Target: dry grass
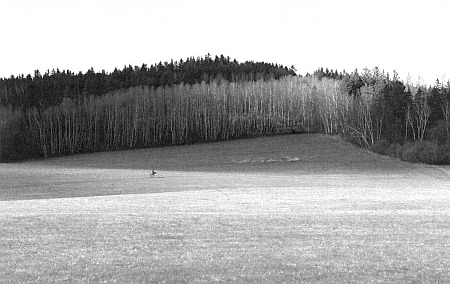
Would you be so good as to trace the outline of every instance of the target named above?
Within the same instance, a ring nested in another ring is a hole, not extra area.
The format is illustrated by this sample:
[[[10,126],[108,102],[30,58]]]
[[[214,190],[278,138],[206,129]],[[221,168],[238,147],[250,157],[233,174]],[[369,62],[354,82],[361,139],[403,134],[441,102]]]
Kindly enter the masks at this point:
[[[190,146],[76,156],[32,163],[1,165],[0,206],[0,283],[283,283],[450,283],[450,181],[447,169],[408,164],[353,148],[339,139],[320,135],[294,135]],[[158,178],[148,179],[148,160],[154,163]],[[270,159],[274,162],[234,163],[245,160]],[[284,157],[298,157],[301,161],[289,162]]]

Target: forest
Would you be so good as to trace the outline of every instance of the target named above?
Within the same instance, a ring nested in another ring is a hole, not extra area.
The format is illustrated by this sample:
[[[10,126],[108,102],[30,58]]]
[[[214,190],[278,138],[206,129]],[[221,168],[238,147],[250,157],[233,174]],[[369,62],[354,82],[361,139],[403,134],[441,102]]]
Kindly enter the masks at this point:
[[[191,58],[138,67],[125,66],[122,70],[115,69],[112,73],[96,72],[92,69],[83,74],[57,70],[47,71],[43,76],[36,70],[34,75],[5,78],[0,80],[0,162],[7,162],[91,152],[141,148],[235,139],[254,136],[287,133],[321,133],[342,135],[352,142],[381,154],[393,156],[406,161],[436,164],[450,164],[450,82],[436,82],[433,87],[401,81],[395,70],[392,76],[376,68],[348,73],[320,68],[304,76],[298,76],[294,66],[288,68],[281,65],[249,61],[241,63],[224,56],[212,58],[209,54],[204,57]]]
[[[76,74],[69,70],[48,70],[43,74],[36,70],[33,76],[29,74],[0,79],[0,104],[17,109],[26,109],[32,107],[43,108],[58,105],[65,99],[75,100],[79,101],[86,97],[93,96],[100,96],[112,91],[138,86],[147,86],[151,87],[170,86],[182,83],[191,85],[203,82],[208,83],[213,80],[226,80],[230,82],[256,80],[278,79],[287,75],[295,75],[295,67],[288,68],[281,65],[250,61],[239,63],[227,56],[215,56],[214,60],[209,54],[204,57],[190,57],[185,60],[160,62],[149,67],[145,63],[141,66],[126,66],[121,70],[116,68],[111,74],[104,71],[96,72],[91,68],[85,73],[80,72]]]

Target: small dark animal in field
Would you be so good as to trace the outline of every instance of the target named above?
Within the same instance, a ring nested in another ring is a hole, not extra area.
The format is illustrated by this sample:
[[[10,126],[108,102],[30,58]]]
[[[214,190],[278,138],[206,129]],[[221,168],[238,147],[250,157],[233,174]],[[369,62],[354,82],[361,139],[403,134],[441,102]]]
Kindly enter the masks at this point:
[[[150,175],[151,179],[152,178],[156,175],[157,172],[153,170],[151,170]]]

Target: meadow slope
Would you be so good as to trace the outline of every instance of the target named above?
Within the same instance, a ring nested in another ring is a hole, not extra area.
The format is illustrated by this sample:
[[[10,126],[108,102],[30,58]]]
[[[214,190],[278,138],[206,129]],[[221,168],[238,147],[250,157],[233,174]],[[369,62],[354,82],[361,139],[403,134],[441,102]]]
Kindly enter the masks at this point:
[[[262,182],[271,178],[277,178],[276,186],[285,183],[290,186],[292,180],[300,177],[329,176],[324,180],[331,180],[331,175],[346,178],[362,176],[371,179],[378,179],[388,185],[390,179],[399,177],[407,180],[411,177],[424,177],[426,182],[431,182],[427,178],[447,179],[450,175],[446,168],[411,164],[387,157],[378,155],[344,141],[338,136],[306,134],[286,135],[182,146],[84,154],[13,164],[0,164],[0,200],[73,197],[178,191],[193,189],[207,189],[212,182],[226,187],[231,183],[245,184],[249,175],[256,175]],[[150,169],[157,170],[157,179],[148,179]]]
[[[14,164],[0,164],[0,283],[200,283],[446,283],[450,282],[450,174],[448,168],[409,164],[357,148],[336,136],[316,135],[284,135],[270,137],[174,147],[87,154]],[[149,178],[149,169],[158,171],[156,178]]]

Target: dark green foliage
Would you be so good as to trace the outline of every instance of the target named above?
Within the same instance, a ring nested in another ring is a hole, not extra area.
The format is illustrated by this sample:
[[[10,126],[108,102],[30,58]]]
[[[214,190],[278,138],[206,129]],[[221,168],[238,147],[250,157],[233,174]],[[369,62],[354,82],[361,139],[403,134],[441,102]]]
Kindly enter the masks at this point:
[[[430,119],[430,124],[434,124],[438,121],[444,119],[444,115],[441,109],[440,110],[440,106],[445,100],[445,91],[439,80],[436,80],[435,86],[430,89],[429,92],[429,99],[428,99],[430,106],[434,110],[431,114]]]
[[[364,86],[365,85],[357,70],[357,68],[353,73],[349,74],[344,74],[343,78],[342,78],[345,87],[342,89],[344,90],[350,95],[354,97],[359,96],[360,92],[360,88]]]
[[[445,164],[450,162],[449,157],[449,146],[444,145],[440,146],[435,142],[429,141],[417,141],[415,142],[408,142],[402,146],[399,158],[404,161],[415,163],[436,164]]]
[[[25,109],[34,107],[41,108],[58,105],[66,98],[79,100],[83,97],[92,96],[99,96],[115,90],[126,89],[130,87],[143,85],[155,87],[184,83],[188,84],[207,83],[223,79],[231,82],[244,81],[256,81],[260,79],[278,79],[287,75],[295,75],[295,69],[292,65],[290,69],[281,65],[249,61],[241,63],[224,56],[216,56],[214,60],[208,54],[205,58],[197,57],[191,57],[185,60],[165,62],[156,64],[149,67],[145,64],[140,67],[125,66],[122,70],[116,68],[111,74],[104,71],[96,72],[91,68],[85,74],[81,73],[76,74],[70,71],[47,70],[43,76],[37,69],[33,75],[21,76],[0,79],[0,105],[11,106],[15,109]]]
[[[400,145],[395,143],[391,143],[386,139],[380,139],[371,146],[370,149],[374,152],[379,154],[393,157],[397,157],[399,153],[398,154],[400,146]]]
[[[439,152],[440,158],[442,162],[441,164],[448,165],[450,164],[450,143],[448,142],[445,144],[439,145]]]
[[[450,142],[449,131],[446,121],[442,120],[438,120],[440,121],[435,122],[433,127],[429,128],[426,134],[426,139],[430,141],[434,141],[438,143],[440,145]]]
[[[396,157],[404,161],[414,163],[420,163],[440,165],[445,164],[450,164],[450,144],[443,144],[439,145],[436,141],[410,141],[402,145],[395,143],[390,143],[388,140],[382,139],[372,145],[371,150],[376,153],[387,156]]]
[[[346,75],[345,70],[343,72],[339,72],[336,70],[325,68],[325,69],[322,67],[313,72],[312,76],[313,76],[319,79],[319,80],[323,78],[327,78],[331,79],[340,80]]]
[[[384,132],[384,137],[388,138],[391,141],[397,143],[403,141],[405,135],[406,113],[406,106],[410,103],[411,99],[409,94],[405,91],[405,87],[402,82],[398,81],[393,81],[388,83],[382,93],[382,97],[380,99],[382,107],[379,111],[382,111],[385,119],[385,122],[383,126]]]
[[[29,135],[30,131],[22,117],[16,117],[12,118],[0,128],[0,162],[9,162],[28,159],[39,157],[39,151],[37,147],[36,141],[33,141],[33,138]]]

